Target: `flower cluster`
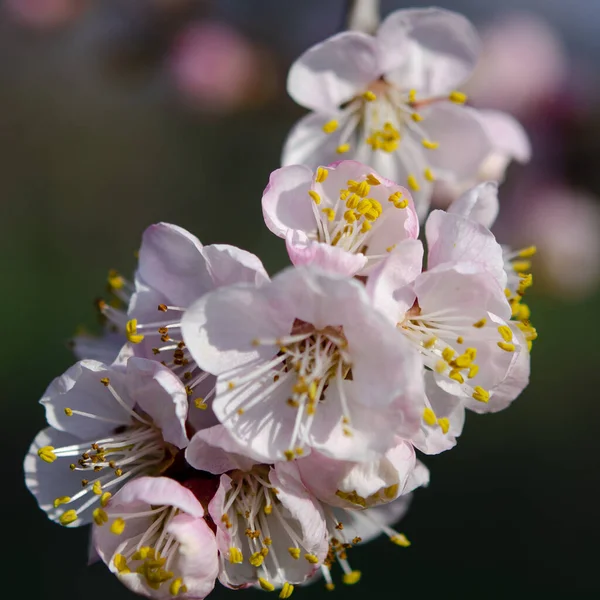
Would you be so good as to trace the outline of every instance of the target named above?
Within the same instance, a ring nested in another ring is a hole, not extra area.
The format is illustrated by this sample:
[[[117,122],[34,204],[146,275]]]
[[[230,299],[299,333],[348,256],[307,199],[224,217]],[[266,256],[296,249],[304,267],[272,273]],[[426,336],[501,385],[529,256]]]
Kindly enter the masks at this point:
[[[485,414],[506,408],[528,384],[530,346],[536,336],[523,295],[532,282],[528,260],[534,248],[514,252],[500,246],[489,229],[498,211],[497,184],[481,183],[456,200],[447,211],[433,210],[422,229],[411,192],[372,167],[378,151],[419,162],[422,153],[396,152],[410,136],[427,128],[426,149],[433,150],[433,123],[439,139],[459,122],[468,136],[471,119],[468,108],[428,101],[416,112],[421,92],[440,93],[464,76],[473,36],[464,19],[444,11],[398,11],[382,25],[377,38],[351,33],[339,35],[307,53],[289,75],[304,91],[336,103],[351,102],[342,112],[348,136],[358,127],[381,127],[369,133],[367,164],[353,160],[319,164],[320,153],[310,154],[317,167],[290,164],[273,172],[261,200],[266,227],[284,239],[292,266],[270,278],[257,256],[230,245],[204,245],[188,231],[164,222],[149,227],[143,235],[138,266],[131,282],[116,272],[109,272],[110,298],[97,304],[107,329],[101,338],[77,337],[73,346],[79,361],[49,385],[41,400],[49,425],[36,436],[25,460],[26,483],[49,518],[65,526],[93,525],[92,560],[101,559],[131,591],[153,598],[205,598],[217,580],[233,590],[254,586],[288,599],[295,587],[322,577],[330,590],[336,581],[355,584],[362,574],[349,565],[348,550],[383,533],[399,547],[411,545],[406,536],[391,527],[407,510],[412,491],[429,483],[429,473],[415,453],[434,454],[453,448],[463,429],[466,409]],[[444,55],[444,44],[422,47],[422,35],[441,35],[449,22],[453,54]],[[306,75],[323,57],[332,59],[315,80]],[[359,82],[348,66],[351,62],[366,72]],[[352,101],[358,85],[369,84],[368,93]],[[461,161],[461,148],[451,147],[447,155]],[[395,85],[408,81],[408,97]],[[335,44],[350,44],[343,53]]]

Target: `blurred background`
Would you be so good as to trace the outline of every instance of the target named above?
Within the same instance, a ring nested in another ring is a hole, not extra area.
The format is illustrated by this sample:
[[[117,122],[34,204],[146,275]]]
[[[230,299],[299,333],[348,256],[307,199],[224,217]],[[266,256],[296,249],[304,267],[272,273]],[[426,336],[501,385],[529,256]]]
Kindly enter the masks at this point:
[[[345,3],[341,0],[218,0],[1,0],[0,5],[0,249],[6,344],[2,346],[1,435],[3,465],[4,564],[11,567],[6,598],[125,600],[133,598],[102,565],[86,566],[87,531],[64,529],[47,521],[22,483],[22,459],[32,438],[45,422],[37,401],[50,381],[74,362],[66,343],[77,328],[97,329],[93,300],[103,294],[108,268],[132,272],[142,229],[159,220],[176,223],[195,233],[203,242],[241,245],[260,256],[271,273],[287,265],[284,244],[265,230],[259,201],[270,172],[279,166],[280,149],[289,127],[304,113],[285,94],[286,69],[300,52],[343,27]],[[495,231],[501,243],[539,246],[529,301],[540,337],[532,352],[533,374],[529,388],[509,410],[488,418],[471,415],[457,449],[425,461],[432,471],[431,487],[419,491],[401,527],[414,544],[405,550],[382,540],[352,551],[352,566],[364,572],[360,584],[333,592],[341,598],[388,596],[515,598],[599,598],[600,585],[596,569],[600,531],[599,389],[600,165],[600,4],[599,0],[440,0],[437,5],[463,12],[480,26],[485,48],[481,64],[467,91],[474,105],[510,111],[524,124],[532,139],[535,156],[528,166],[513,165],[501,190],[502,214]],[[383,1],[383,12],[429,2]],[[316,598],[329,593],[318,584],[296,594]],[[232,595],[219,587],[212,598]]]

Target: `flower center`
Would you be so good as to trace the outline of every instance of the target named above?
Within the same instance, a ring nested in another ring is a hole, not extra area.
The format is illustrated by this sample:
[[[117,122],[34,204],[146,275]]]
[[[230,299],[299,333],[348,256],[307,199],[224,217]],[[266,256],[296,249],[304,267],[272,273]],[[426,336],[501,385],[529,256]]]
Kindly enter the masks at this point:
[[[150,519],[149,527],[142,534],[138,534],[125,540],[119,547],[119,552],[113,556],[113,563],[119,574],[124,575],[135,573],[142,576],[145,582],[151,589],[158,590],[164,585],[168,583],[170,593],[175,596],[188,591],[182,578],[177,576],[173,569],[177,568],[175,562],[180,544],[175,537],[167,532],[168,524],[180,511],[174,507],[170,506],[161,506],[148,510],[135,513],[116,513],[110,514],[114,519],[110,526],[110,530],[113,534],[121,536],[126,535],[127,523],[133,520],[143,518]]]
[[[287,552],[295,560],[303,559],[312,564],[318,564],[318,558],[307,549],[300,527],[289,515],[288,511],[277,498],[279,490],[269,483],[269,468],[265,466],[257,466],[249,473],[238,471],[232,473],[232,488],[227,494],[221,519],[231,536],[232,544],[229,550],[229,562],[232,569],[246,561],[257,570],[259,584],[265,591],[274,591],[273,580],[279,579],[281,571],[280,559],[272,546],[272,531],[277,537],[278,547],[282,548],[287,546]],[[284,597],[288,597],[294,589],[287,582],[282,589],[288,592]]]

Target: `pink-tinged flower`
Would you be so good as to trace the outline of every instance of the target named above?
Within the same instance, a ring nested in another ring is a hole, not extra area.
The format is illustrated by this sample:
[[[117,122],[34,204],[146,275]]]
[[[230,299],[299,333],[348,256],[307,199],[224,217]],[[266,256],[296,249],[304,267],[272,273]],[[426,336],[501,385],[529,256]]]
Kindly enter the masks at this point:
[[[365,509],[388,503],[412,491],[420,484],[413,476],[417,465],[414,448],[409,442],[396,438],[394,445],[386,452],[372,460],[358,462],[337,460],[314,451],[308,456],[296,461],[304,485],[320,500],[328,505],[351,509]]]
[[[150,226],[144,233],[139,254],[139,262],[133,286],[115,272],[109,273],[109,283],[115,294],[125,305],[126,311],[114,308],[107,303],[101,305],[102,313],[124,333],[135,355],[160,361],[171,369],[185,384],[190,400],[190,422],[195,429],[213,425],[215,421],[211,411],[207,409],[214,394],[215,377],[199,369],[190,355],[181,336],[181,316],[190,304],[211,290],[234,283],[243,282],[259,285],[269,280],[261,262],[255,255],[230,245],[215,245],[203,246],[197,238],[182,228],[165,223]]]
[[[214,21],[206,21],[190,24],[178,34],[170,53],[169,62],[170,72],[177,90],[186,102],[193,107],[212,113],[225,113],[237,110],[246,104],[262,101],[273,91],[272,69],[266,68],[266,56],[239,32],[227,24]]]
[[[374,36],[354,31],[340,33],[309,49],[292,65],[288,79],[288,92],[297,103],[313,111],[293,127],[285,145],[282,158],[283,165],[305,164],[313,168],[331,162],[342,154],[370,165],[379,173],[410,188],[420,217],[427,212],[434,181],[438,179],[453,181],[469,179],[478,171],[482,158],[490,154],[491,142],[474,109],[464,106],[467,97],[457,90],[471,75],[479,53],[479,40],[471,23],[459,14],[435,8],[396,10],[384,20]]]
[[[125,586],[135,593],[151,598],[168,599],[175,597],[185,599],[203,599],[213,590],[219,568],[217,545],[214,533],[205,521],[203,507],[192,491],[172,479],[161,477],[143,477],[125,485],[104,509],[105,522],[96,524],[93,531],[94,545],[100,557]]]
[[[362,284],[355,279],[343,278],[305,267],[288,268],[264,286],[236,285],[209,293],[192,305],[184,315],[182,323],[185,343],[200,367],[218,376],[213,408],[218,419],[250,454],[268,462],[301,456],[312,447],[332,457],[352,460],[367,460],[372,452],[385,452],[396,434],[407,438],[418,429],[421,409],[422,368],[419,358],[396,328],[373,308]]]
[[[472,78],[467,84],[466,90],[477,105],[510,112],[520,116],[536,116],[532,114],[559,93],[566,80],[568,69],[566,53],[557,34],[546,21],[532,13],[512,13],[492,22],[482,33],[483,43],[481,58]]]
[[[494,399],[495,391],[510,374],[521,353],[528,354],[518,328],[509,326],[512,311],[504,291],[506,276],[501,248],[490,232],[477,222],[455,214],[433,211],[425,227],[428,246],[428,271],[421,272],[423,249],[418,241],[408,240],[368,279],[367,286],[375,305],[389,318],[420,353],[425,366],[433,372],[437,384],[448,393],[462,398],[465,406],[479,412],[499,410],[505,406],[505,397],[497,405]],[[449,422],[442,426],[432,408],[426,407],[423,414],[424,422],[449,431]],[[521,391],[528,381],[522,380]]]
[[[318,167],[314,174],[308,167],[299,165],[284,167],[272,173],[262,200],[264,220],[272,232],[285,239],[291,262],[296,265],[310,264],[343,275],[364,275],[389,254],[397,244],[405,239],[418,238],[419,226],[412,199],[407,190],[380,176],[369,167],[353,161],[343,161],[326,167]]]
[[[217,542],[220,554],[220,570],[219,579],[224,586],[235,589],[256,585],[269,592],[281,587],[280,598],[288,598],[293,591],[294,585],[302,583],[313,575],[326,558],[328,549],[327,534],[324,514],[319,502],[308,492],[301,482],[295,463],[279,463],[274,466],[259,465],[248,471],[237,470],[221,476],[219,489],[209,505],[209,512],[217,526]]]
[[[537,251],[536,245],[514,250],[504,245],[502,249],[503,254],[504,268],[506,274],[505,285],[505,294],[510,304],[513,318],[517,321],[516,326],[521,330],[530,350],[533,341],[537,338],[537,332],[530,322],[531,312],[527,304],[523,303],[523,297],[533,282],[532,276],[529,272],[531,267],[531,257],[535,255]],[[495,222],[499,209],[497,183],[487,182],[474,187],[453,202],[448,208],[448,212],[478,223],[489,229]]]
[[[89,360],[79,362],[51,383],[41,400],[50,427],[41,431],[33,442],[25,459],[24,467],[27,486],[49,518],[67,526],[79,526],[93,521],[100,523],[105,521],[104,508],[110,498],[124,483],[141,476],[160,473],[172,462],[174,454],[188,443],[185,426],[188,407],[186,390],[178,378],[167,368],[154,361],[131,357],[126,368],[109,366]]]

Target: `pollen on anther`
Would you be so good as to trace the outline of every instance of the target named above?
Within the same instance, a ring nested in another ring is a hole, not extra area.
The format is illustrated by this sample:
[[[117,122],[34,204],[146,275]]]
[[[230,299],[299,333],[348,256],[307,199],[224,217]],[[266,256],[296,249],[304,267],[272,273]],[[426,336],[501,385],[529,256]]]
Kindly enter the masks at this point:
[[[310,190],[309,189],[308,194],[312,199],[315,203],[315,204],[319,205],[321,202],[321,198],[319,194],[315,191],[314,190]]]
[[[347,143],[345,144],[339,145],[336,150],[337,153],[340,154],[347,153],[350,149],[351,145]]]
[[[329,134],[330,134],[336,131],[338,127],[338,121],[334,119],[329,121],[323,125],[322,129],[324,133]]]
[[[327,179],[328,175],[328,170],[322,167],[318,167],[316,174],[315,181],[319,183],[323,182]]]
[[[420,190],[420,185],[417,180],[414,174],[409,174],[407,178],[407,183],[408,185],[411,189],[412,190],[416,192]]]

